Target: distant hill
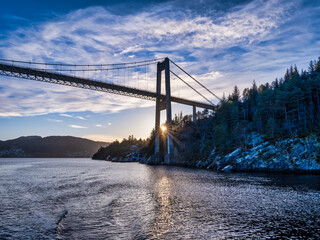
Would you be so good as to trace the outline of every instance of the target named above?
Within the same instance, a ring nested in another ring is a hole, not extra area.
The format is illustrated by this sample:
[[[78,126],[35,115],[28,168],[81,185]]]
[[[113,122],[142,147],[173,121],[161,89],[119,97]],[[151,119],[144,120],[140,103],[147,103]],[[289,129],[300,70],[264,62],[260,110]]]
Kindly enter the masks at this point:
[[[110,143],[102,142],[97,142],[87,139],[69,136],[51,136],[43,138],[39,136],[28,136],[26,137],[21,137],[16,139],[4,141],[0,141],[0,157],[16,157],[53,158],[84,157],[82,158],[92,157],[94,153],[96,153],[101,146],[105,147]]]

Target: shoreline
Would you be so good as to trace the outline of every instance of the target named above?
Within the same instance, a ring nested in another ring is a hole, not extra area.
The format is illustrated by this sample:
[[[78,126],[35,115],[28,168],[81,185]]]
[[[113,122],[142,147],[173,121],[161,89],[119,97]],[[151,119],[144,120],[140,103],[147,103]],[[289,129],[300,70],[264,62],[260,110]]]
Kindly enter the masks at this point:
[[[138,162],[150,165],[159,165],[178,166],[192,168],[214,170],[221,172],[255,172],[309,174],[320,174],[320,145],[319,136],[315,135],[311,135],[307,137],[301,138],[294,136],[284,139],[280,139],[272,141],[270,139],[266,139],[264,135],[257,132],[250,132],[244,139],[239,148],[231,149],[226,154],[213,147],[211,151],[201,159],[199,158],[186,158],[181,150],[175,148],[169,164],[165,164],[165,157],[163,154],[155,156],[134,158],[134,154],[130,153],[125,157],[114,157],[109,159],[115,162]],[[102,155],[100,158],[102,160],[110,158]]]
[[[244,170],[240,170],[224,171],[216,169],[199,167],[193,166],[189,164],[185,164],[181,163],[182,164],[177,163],[173,164],[168,164],[162,163],[164,164],[157,164],[159,165],[153,164],[150,166],[162,166],[160,165],[167,166],[178,167],[194,169],[198,169],[212,171],[220,173],[268,173],[275,174],[273,173],[279,174],[283,174],[302,175],[320,175],[320,170],[303,171],[301,170],[298,171],[294,170],[282,170],[284,171],[276,170],[270,170],[272,169],[266,170],[258,170],[260,169],[254,170],[248,169]],[[140,164],[144,164],[146,163],[142,163]],[[145,165],[149,165],[151,164],[147,164]]]
[[[259,169],[254,169],[256,170],[248,169],[238,170],[224,171],[217,169],[210,168],[204,167],[198,167],[194,164],[182,163],[174,163],[170,164],[164,163],[155,164],[151,164],[143,162],[135,161],[113,161],[97,159],[92,159],[91,157],[91,160],[98,161],[104,161],[112,163],[137,163],[146,165],[151,166],[156,166],[177,167],[204,170],[220,173],[251,173],[280,174],[301,175],[320,175],[320,170],[308,170],[310,171],[302,170],[282,170],[282,171],[274,169],[263,169],[265,170]]]

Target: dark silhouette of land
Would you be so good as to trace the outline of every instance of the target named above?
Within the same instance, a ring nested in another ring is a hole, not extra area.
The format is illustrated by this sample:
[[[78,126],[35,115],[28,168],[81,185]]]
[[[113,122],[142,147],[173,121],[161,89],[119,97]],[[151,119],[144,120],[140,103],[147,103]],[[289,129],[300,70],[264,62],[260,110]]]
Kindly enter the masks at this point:
[[[51,136],[43,138],[39,136],[27,136],[11,140],[4,141],[0,141],[0,157],[28,157],[41,158],[39,157],[48,158],[56,158],[81,157],[85,158],[90,157],[102,146],[103,148],[109,144],[105,142],[97,142],[87,139],[69,136]]]

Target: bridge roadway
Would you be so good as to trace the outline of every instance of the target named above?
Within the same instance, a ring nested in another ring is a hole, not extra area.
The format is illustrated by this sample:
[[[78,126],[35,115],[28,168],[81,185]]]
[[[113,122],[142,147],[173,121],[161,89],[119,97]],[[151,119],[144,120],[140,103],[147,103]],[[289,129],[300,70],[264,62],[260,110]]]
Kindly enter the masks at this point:
[[[121,95],[139,98],[154,101],[156,101],[157,93],[123,86],[121,85],[114,84],[88,79],[57,73],[44,71],[36,69],[18,66],[7,64],[0,64],[0,75],[26,79],[44,82],[57,84],[81,88],[111,93]],[[176,103],[188,105],[197,107],[214,110],[215,106],[213,105],[181,98],[171,96],[171,101]],[[161,94],[161,99],[165,99],[165,95]]]

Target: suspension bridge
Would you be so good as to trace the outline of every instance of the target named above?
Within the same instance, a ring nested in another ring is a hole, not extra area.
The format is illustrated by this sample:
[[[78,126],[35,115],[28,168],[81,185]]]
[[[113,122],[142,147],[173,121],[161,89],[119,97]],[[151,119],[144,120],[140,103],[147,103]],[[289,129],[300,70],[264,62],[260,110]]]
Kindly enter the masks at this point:
[[[161,58],[149,60],[123,63],[107,64],[73,64],[55,63],[33,62],[0,59],[0,75],[50,83],[116,94],[131,97],[139,98],[156,102],[155,125],[156,134],[155,137],[155,157],[160,156],[160,112],[166,109],[167,141],[167,152],[165,160],[169,164],[173,157],[173,143],[170,134],[172,127],[172,115],[171,102],[192,106],[193,110],[193,121],[196,121],[196,107],[214,110],[215,106],[211,100],[204,95],[204,93],[196,89],[186,78],[187,77],[202,88],[207,93],[220,100],[214,93],[177,64],[168,58]],[[206,102],[197,101],[172,95],[172,79],[178,80],[178,94],[179,96],[182,84],[201,96]],[[152,65],[156,65],[156,73],[149,73],[148,70],[152,70]],[[162,85],[162,73],[164,70],[164,85]],[[170,62],[176,71],[170,69]],[[154,84],[154,77],[156,74],[156,84]],[[148,88],[151,81],[151,89]],[[138,84],[138,86],[131,84],[133,83]],[[180,74],[175,73],[180,70]]]

